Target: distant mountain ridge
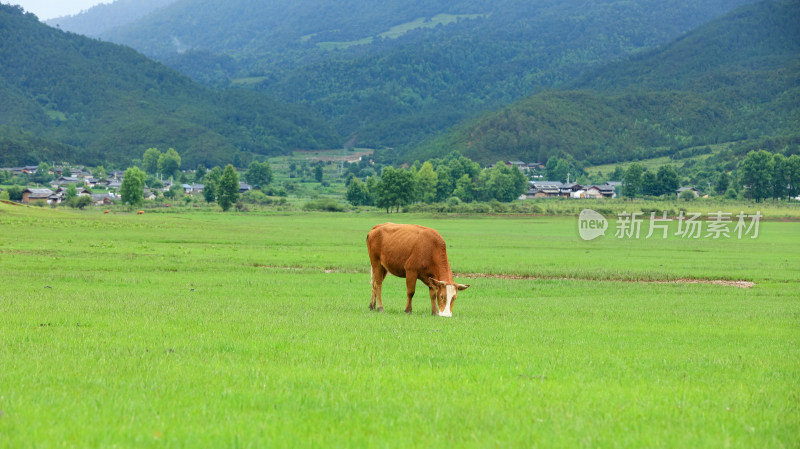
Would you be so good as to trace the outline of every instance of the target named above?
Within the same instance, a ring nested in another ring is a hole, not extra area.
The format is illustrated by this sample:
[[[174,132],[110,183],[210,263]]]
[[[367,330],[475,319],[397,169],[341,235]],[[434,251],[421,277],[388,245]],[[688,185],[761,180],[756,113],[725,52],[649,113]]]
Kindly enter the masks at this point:
[[[618,58],[663,44],[701,24],[751,0],[710,0],[702,2],[683,0],[608,0],[592,2],[581,0],[431,0],[424,2],[405,0],[274,0],[266,3],[254,0],[179,0],[137,21],[102,33],[101,38],[133,47],[176,68],[195,79],[214,86],[236,85],[264,91],[285,101],[307,105],[321,112],[345,139],[355,137],[360,144],[404,148],[476,114],[501,107],[533,93],[564,84],[588,70]]]
[[[214,91],[199,84],[169,68],[146,58],[132,49],[57,30],[40,23],[33,14],[25,14],[22,8],[0,4],[0,150],[0,165],[22,165],[42,161],[65,160],[90,164],[112,164],[123,166],[138,158],[148,147],[174,147],[181,155],[187,167],[193,167],[200,163],[215,165],[251,159],[255,155],[283,154],[296,148],[320,148],[339,147],[340,140],[318,115],[301,106],[283,104],[257,92],[240,90]],[[30,142],[39,142],[34,149]]]
[[[63,30],[94,37],[99,36],[105,32],[134,22],[161,8],[172,3],[177,0],[116,0],[112,3],[101,3],[92,7],[87,10],[77,14],[46,20],[46,24]]]

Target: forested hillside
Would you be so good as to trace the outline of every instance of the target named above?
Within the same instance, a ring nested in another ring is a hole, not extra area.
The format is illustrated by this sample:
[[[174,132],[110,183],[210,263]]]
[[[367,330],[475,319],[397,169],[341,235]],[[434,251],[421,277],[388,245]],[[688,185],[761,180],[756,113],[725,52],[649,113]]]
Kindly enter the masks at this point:
[[[253,91],[213,91],[129,48],[102,42],[52,28],[40,23],[34,15],[24,13],[21,8],[0,4],[0,165],[34,164],[40,161],[67,160],[89,164],[127,164],[149,147],[174,148],[180,152],[187,167],[202,163],[216,165],[252,158],[253,154],[280,154],[296,148],[313,148],[339,146],[339,139],[321,118],[303,107],[286,105]]]
[[[289,102],[306,104],[320,111],[346,139],[353,136],[363,145],[405,147],[480,112],[492,110],[543,89],[562,85],[598,65],[665,43],[700,24],[751,0],[655,0],[586,2],[582,0],[434,0],[423,2],[404,0],[341,0],[275,0],[267,3],[254,0],[180,0],[132,24],[103,33],[103,38],[129,45],[215,87],[232,83],[265,91]]]
[[[459,127],[446,135],[415,149],[406,158],[424,158],[458,149],[475,160],[486,162],[500,158],[545,161],[550,156],[565,153],[594,164],[607,163],[674,154],[685,148],[731,142],[733,153],[741,155],[756,147],[795,151],[800,142],[800,4],[797,0],[777,0],[748,5],[705,25],[665,46],[598,69],[565,86],[566,90],[554,90],[534,95],[500,111]]]

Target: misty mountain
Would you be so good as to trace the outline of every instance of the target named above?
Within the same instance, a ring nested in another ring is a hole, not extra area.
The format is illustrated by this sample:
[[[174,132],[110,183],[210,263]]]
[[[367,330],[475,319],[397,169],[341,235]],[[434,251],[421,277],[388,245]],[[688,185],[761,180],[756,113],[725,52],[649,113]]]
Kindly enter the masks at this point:
[[[189,168],[201,163],[212,165],[248,160],[255,155],[283,154],[296,148],[326,148],[339,146],[339,138],[318,115],[301,106],[287,105],[254,91],[236,90],[216,91],[203,86],[163,65],[148,59],[130,48],[103,42],[48,27],[18,7],[0,4],[0,160],[0,165],[32,164],[41,161],[66,160],[92,164],[113,164],[122,166],[139,157],[149,147],[176,148]]]
[[[132,23],[165,6],[176,0],[117,0],[112,3],[102,3],[94,6],[89,9],[78,14],[46,20],[46,24],[63,30],[94,37],[98,36],[107,31]]]

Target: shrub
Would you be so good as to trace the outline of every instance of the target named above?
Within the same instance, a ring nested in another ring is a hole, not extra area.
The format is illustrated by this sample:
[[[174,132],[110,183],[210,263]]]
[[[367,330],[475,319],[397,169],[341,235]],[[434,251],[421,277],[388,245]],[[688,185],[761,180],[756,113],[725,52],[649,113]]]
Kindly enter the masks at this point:
[[[696,199],[696,196],[693,190],[686,190],[682,192],[681,193],[679,198],[685,201],[692,201]]]
[[[345,211],[345,207],[337,202],[336,200],[329,198],[323,198],[307,202],[303,207],[303,210],[310,211],[344,212]]]
[[[92,205],[92,197],[83,195],[85,196],[77,196],[70,198],[67,202],[67,206],[74,208],[83,209],[87,206]]]
[[[11,201],[16,201],[18,202],[22,200],[22,195],[23,189],[19,186],[15,185],[8,188],[7,192]]]
[[[490,207],[493,213],[505,213],[507,210],[506,205],[502,203],[495,199],[492,199],[490,203]]]
[[[255,204],[266,205],[272,204],[273,200],[267,195],[260,191],[252,190],[242,195],[241,200],[247,203]]]

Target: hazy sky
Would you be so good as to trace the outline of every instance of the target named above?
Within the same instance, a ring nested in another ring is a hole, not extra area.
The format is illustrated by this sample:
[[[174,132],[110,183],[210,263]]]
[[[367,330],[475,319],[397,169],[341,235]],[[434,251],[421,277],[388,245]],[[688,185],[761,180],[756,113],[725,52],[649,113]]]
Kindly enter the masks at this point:
[[[31,12],[37,15],[40,20],[45,20],[57,17],[76,14],[97,4],[104,3],[112,3],[114,0],[2,0],[3,3],[9,4],[17,4],[23,7],[27,12]]]

